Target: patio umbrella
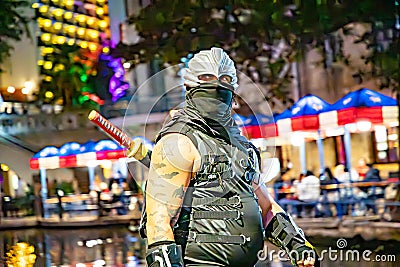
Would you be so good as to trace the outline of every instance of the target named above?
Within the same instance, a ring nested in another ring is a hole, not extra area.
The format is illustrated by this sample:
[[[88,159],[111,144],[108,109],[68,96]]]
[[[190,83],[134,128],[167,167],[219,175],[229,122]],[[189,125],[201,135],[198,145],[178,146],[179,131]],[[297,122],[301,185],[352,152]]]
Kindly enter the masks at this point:
[[[45,147],[34,155],[30,160],[30,165],[31,169],[50,169],[74,167],[79,167],[86,166],[90,161],[106,159],[117,159],[125,157],[125,149],[112,140],[101,140],[96,142],[90,141],[84,144],[80,144],[75,142],[70,142],[63,145],[59,148],[53,146]]]
[[[242,130],[243,135],[250,139],[265,138],[269,138],[277,136],[276,126],[274,122],[274,118],[268,115],[260,113],[256,113],[258,114],[253,114],[247,117],[236,114],[233,117],[238,125]]]
[[[398,125],[398,104],[395,99],[375,91],[365,88],[363,88],[349,93],[330,106],[329,110],[320,114],[321,129],[327,133],[329,131],[333,129],[344,129],[344,139],[346,158],[346,166],[350,171],[351,167],[351,143],[350,132],[363,131],[372,129],[372,125]]]
[[[326,112],[323,112],[319,115],[321,127],[324,130],[359,122],[366,121],[376,125],[377,124],[389,125],[394,123],[398,123],[398,104],[395,99],[375,91],[365,88],[349,93],[330,106]]]

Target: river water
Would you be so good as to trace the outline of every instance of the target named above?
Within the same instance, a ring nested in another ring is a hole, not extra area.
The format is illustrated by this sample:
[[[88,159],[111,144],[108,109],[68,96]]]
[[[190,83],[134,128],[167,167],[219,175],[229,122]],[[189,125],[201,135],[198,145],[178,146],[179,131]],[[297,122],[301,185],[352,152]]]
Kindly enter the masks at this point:
[[[31,259],[34,267],[68,266],[81,267],[88,266],[98,267],[102,266],[129,267],[146,266],[141,262],[145,251],[145,243],[136,233],[130,232],[126,226],[111,226],[113,227],[57,229],[24,229],[0,231],[0,247],[1,259],[0,266],[7,266],[6,261],[22,262]],[[386,266],[390,267],[400,266],[400,241],[384,241],[372,240],[366,241],[359,237],[348,239],[313,237],[309,240],[317,246],[321,257],[323,256],[322,266],[346,266],[353,267]],[[291,266],[282,255],[275,252],[273,247],[268,245],[264,253],[260,254],[261,260],[256,266],[267,266],[276,267]],[[28,267],[30,265],[20,265]]]

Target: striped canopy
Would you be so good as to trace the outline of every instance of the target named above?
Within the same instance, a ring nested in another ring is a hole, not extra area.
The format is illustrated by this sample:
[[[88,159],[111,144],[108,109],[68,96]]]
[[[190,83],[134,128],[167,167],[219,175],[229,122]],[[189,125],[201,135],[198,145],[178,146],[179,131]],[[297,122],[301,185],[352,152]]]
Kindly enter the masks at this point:
[[[349,93],[335,103],[331,105],[327,111],[318,115],[321,122],[320,128],[324,130],[358,122],[365,121],[369,122],[372,124],[378,124],[389,125],[393,123],[398,123],[398,104],[396,100],[380,93],[366,88],[363,88]]]
[[[65,144],[58,148],[54,146],[45,147],[34,155],[30,160],[30,165],[31,169],[51,169],[73,167],[78,167],[87,166],[92,161],[106,159],[117,159],[125,157],[125,149],[112,140],[101,140],[96,142],[92,141],[82,144],[75,142],[70,142]]]
[[[94,141],[89,141],[83,144],[80,144],[76,142],[68,142],[60,147],[50,146],[45,147],[35,154],[30,160],[30,169],[50,169],[74,167],[84,167],[96,160],[114,160],[126,157],[126,149],[122,147],[114,141],[109,139]],[[143,137],[145,146],[148,146],[152,143]]]
[[[322,112],[328,110],[330,104],[318,97],[314,95],[308,94],[298,100],[291,108],[274,117],[277,125],[277,132],[279,136],[282,136],[293,132],[300,131],[317,131],[320,127],[320,121],[318,115]]]

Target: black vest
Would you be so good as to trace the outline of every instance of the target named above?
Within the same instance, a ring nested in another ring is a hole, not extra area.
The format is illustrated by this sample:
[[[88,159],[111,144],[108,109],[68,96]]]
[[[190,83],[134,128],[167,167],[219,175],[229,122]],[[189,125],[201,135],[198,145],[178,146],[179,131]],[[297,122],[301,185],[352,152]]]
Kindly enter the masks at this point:
[[[263,230],[261,216],[261,211],[258,205],[257,200],[250,182],[256,173],[254,167],[256,158],[248,154],[255,154],[255,148],[248,143],[247,151],[240,150],[222,139],[213,138],[202,132],[191,129],[187,126],[175,132],[173,127],[163,132],[163,135],[174,132],[183,134],[189,137],[198,150],[201,156],[201,165],[199,171],[195,174],[185,195],[183,207],[178,221],[174,227],[175,238],[176,242],[182,245],[184,249],[185,260],[203,263],[218,263],[222,266],[253,266],[257,261],[257,254],[263,247]]]

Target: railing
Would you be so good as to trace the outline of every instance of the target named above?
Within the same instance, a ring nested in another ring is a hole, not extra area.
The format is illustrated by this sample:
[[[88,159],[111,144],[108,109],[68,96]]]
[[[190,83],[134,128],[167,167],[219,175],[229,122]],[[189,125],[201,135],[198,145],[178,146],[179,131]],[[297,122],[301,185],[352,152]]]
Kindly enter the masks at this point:
[[[47,198],[43,207],[43,217],[46,218],[51,217],[55,215],[62,219],[64,215],[68,215],[70,217],[83,215],[88,216],[92,215],[99,217],[105,216],[109,214],[118,215],[125,215],[130,212],[137,211],[141,209],[142,196],[133,193],[129,191],[125,191],[118,195],[114,195],[109,193],[96,192],[96,196],[87,194]]]
[[[291,213],[295,216],[318,217],[329,217],[334,215],[341,219],[344,215],[355,216],[370,214],[373,215],[380,215],[395,207],[400,207],[400,201],[393,197],[388,199],[385,195],[385,188],[390,185],[395,188],[397,195],[399,195],[400,183],[397,178],[389,180],[373,182],[361,182],[345,183],[321,185],[320,187],[321,193],[318,199],[310,201],[302,201],[293,197],[297,192],[295,188],[279,188],[280,184],[275,184],[273,187],[276,197],[279,194],[289,195],[288,198],[277,199],[278,203],[287,211]],[[332,214],[331,209],[335,209],[336,214]],[[331,194],[336,192],[338,194]],[[307,212],[303,213],[305,209]]]

